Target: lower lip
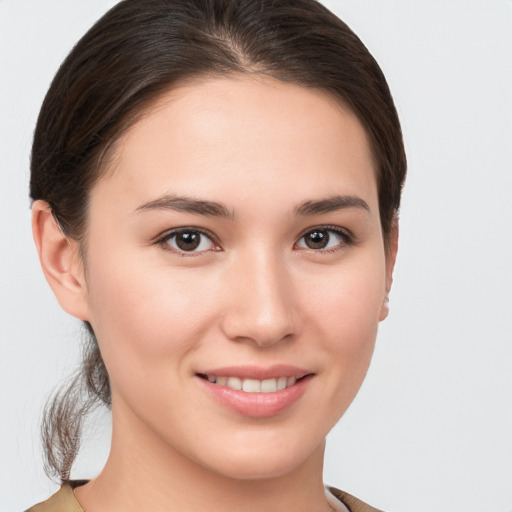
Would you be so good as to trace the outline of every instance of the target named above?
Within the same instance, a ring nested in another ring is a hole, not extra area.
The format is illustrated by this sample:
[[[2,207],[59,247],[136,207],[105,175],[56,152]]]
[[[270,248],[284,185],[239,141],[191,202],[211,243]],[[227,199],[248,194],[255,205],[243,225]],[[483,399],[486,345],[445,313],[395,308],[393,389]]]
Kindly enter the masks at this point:
[[[247,417],[262,418],[274,416],[286,410],[299,400],[304,393],[313,375],[308,375],[295,383],[293,386],[275,392],[267,393],[248,393],[212,383],[205,379],[198,377],[207,392],[219,403],[237,413]]]

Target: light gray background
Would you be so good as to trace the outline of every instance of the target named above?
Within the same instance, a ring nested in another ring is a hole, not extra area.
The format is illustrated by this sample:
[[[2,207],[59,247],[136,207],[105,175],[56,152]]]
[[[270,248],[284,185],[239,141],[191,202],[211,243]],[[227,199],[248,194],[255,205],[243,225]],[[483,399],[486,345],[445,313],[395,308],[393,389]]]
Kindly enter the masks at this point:
[[[409,161],[409,171],[401,217],[401,244],[391,302],[391,316],[381,327],[376,353],[365,385],[348,413],[330,435],[326,465],[326,480],[390,512],[508,512],[512,511],[512,99],[512,6],[511,0],[328,0],[324,1],[357,32],[380,63],[390,83],[402,121]],[[42,474],[37,422],[47,393],[76,365],[80,325],[60,311],[40,271],[30,234],[27,190],[30,143],[37,112],[53,74],[74,43],[114,0],[0,0],[0,281],[0,512],[21,510],[48,496],[56,488]],[[100,418],[73,476],[89,477],[100,469],[108,448],[108,418]]]

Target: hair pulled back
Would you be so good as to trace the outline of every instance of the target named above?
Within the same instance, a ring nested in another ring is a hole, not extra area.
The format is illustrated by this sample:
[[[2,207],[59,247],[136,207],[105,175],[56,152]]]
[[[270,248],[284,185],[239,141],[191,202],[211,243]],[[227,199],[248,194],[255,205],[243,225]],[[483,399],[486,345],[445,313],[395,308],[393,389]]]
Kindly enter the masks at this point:
[[[31,198],[46,200],[64,235],[86,245],[88,194],[103,172],[102,162],[116,141],[145,111],[159,96],[174,86],[205,76],[228,76],[238,74],[261,74],[295,84],[324,90],[351,108],[366,129],[375,158],[381,223],[385,241],[389,235],[400,201],[401,188],[405,177],[406,161],[399,121],[387,83],[378,65],[358,37],[338,18],[316,0],[122,0],[99,20],[75,46],[59,69],[47,93],[38,118],[32,149],[30,191]],[[90,334],[85,345],[81,369],[73,380],[48,403],[43,423],[47,473],[68,481],[72,464],[78,452],[83,419],[86,413],[100,403],[110,406],[109,379],[91,326],[85,323]]]

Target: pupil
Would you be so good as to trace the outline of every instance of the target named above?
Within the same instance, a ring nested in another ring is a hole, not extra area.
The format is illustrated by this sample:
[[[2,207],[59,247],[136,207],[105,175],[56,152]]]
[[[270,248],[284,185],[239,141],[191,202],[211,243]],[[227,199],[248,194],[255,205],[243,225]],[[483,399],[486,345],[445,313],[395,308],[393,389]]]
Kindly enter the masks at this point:
[[[200,236],[198,233],[190,232],[188,233],[181,233],[176,236],[176,243],[178,247],[182,250],[186,251],[190,251],[195,249],[199,246],[200,242]]]
[[[323,248],[328,244],[329,240],[329,234],[325,231],[316,231],[307,235],[306,240],[306,245],[310,248],[315,249],[319,249]]]

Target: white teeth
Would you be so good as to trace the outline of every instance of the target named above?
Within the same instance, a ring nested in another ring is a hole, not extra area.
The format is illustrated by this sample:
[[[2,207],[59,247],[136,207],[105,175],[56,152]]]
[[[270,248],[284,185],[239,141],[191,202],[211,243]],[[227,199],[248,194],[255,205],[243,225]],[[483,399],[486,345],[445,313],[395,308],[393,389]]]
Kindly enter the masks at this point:
[[[222,386],[226,386],[235,390],[242,390],[248,393],[256,393],[260,392],[267,393],[272,393],[293,386],[297,381],[297,377],[281,377],[262,380],[254,379],[241,379],[237,377],[218,377],[206,375],[207,380],[212,383]]]
[[[274,379],[268,379],[261,381],[261,392],[273,392],[277,391],[277,379],[273,378]]]
[[[242,390],[242,380],[236,377],[229,377],[227,380],[227,387],[228,387],[235,390]]]
[[[251,393],[258,392],[262,391],[261,390],[261,381],[253,379],[244,379],[243,382],[242,387],[243,391]]]
[[[277,380],[277,389],[280,390],[285,389],[287,384],[287,378],[285,377],[279,377]]]

